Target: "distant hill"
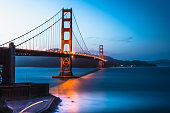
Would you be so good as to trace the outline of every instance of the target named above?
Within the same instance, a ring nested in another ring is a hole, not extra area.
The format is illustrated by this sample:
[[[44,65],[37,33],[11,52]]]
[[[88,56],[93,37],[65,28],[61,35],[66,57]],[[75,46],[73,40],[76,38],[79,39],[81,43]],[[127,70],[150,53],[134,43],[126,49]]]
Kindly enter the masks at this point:
[[[20,57],[22,56],[17,56],[16,59],[16,66],[19,67],[59,67],[60,65],[60,58],[56,57],[38,57],[26,56]],[[146,66],[156,66],[155,64],[151,64],[144,61],[135,60],[133,61],[126,61],[118,60],[108,56],[104,56],[105,59],[109,61],[105,63],[105,67],[121,67],[119,66],[129,67]],[[73,57],[73,67],[78,68],[93,68],[98,67],[98,61],[89,59],[78,58],[74,59]]]
[[[16,56],[16,66],[19,67],[60,67],[60,58],[56,57],[40,57],[36,56],[38,57],[26,56],[22,57],[18,56],[17,58]],[[93,68],[98,66],[98,61],[93,60],[89,59],[76,58],[75,60],[73,57],[73,67],[78,68],[78,67],[81,68]]]
[[[160,67],[170,67],[170,60],[166,59],[160,59],[162,60],[149,61],[146,62],[150,63],[155,64]]]
[[[109,64],[111,64],[116,67],[137,67],[141,66],[139,67],[144,66],[157,66],[154,64],[143,61],[137,60],[130,61],[126,60],[126,61],[114,59],[114,58],[107,56],[103,57],[109,61]]]

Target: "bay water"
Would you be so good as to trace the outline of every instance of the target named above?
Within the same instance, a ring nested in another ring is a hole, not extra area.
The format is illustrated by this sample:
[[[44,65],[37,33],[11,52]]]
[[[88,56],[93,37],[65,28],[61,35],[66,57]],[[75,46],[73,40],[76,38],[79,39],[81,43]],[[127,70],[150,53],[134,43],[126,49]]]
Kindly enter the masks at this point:
[[[142,113],[146,112],[151,113],[151,112],[155,113],[170,113],[170,67],[148,67],[126,68],[127,67],[119,68],[110,68],[102,69],[96,72],[89,74],[77,79],[67,79],[51,78],[55,75],[59,75],[60,68],[50,68],[28,67],[16,67],[16,82],[36,82],[41,83],[41,82],[50,84],[50,93],[62,99],[62,101],[58,107],[56,108],[55,112],[64,113],[108,113],[106,112],[115,113]],[[82,75],[91,71],[95,68],[74,68],[73,71],[75,75]]]

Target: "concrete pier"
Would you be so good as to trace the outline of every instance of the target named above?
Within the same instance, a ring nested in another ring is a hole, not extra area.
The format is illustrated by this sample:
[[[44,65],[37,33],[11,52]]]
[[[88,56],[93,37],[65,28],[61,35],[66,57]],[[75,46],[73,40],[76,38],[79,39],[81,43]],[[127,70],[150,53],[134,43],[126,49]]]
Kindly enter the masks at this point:
[[[15,47],[14,43],[10,43],[9,46],[9,48],[1,47],[0,48],[0,64],[1,70],[2,68],[0,75],[1,73],[2,80],[2,84],[5,84],[3,85],[8,84],[15,83]]]
[[[41,97],[50,95],[49,94],[49,84],[47,83],[13,83],[15,84],[5,85],[0,85],[1,92],[3,97],[7,100],[18,100],[31,99],[37,97]]]

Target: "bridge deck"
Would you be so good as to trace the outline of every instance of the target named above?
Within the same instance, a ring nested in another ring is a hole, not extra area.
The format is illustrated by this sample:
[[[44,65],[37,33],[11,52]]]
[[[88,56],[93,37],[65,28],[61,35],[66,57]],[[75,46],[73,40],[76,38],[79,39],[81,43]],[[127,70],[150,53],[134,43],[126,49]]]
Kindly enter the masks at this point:
[[[104,62],[104,59],[101,59],[96,56],[94,56],[86,54],[70,54],[66,53],[68,54],[55,52],[45,51],[34,50],[22,49],[15,49],[15,55],[18,56],[42,56],[57,57],[69,57],[73,56],[75,58],[80,58],[93,59],[101,61],[103,60]]]

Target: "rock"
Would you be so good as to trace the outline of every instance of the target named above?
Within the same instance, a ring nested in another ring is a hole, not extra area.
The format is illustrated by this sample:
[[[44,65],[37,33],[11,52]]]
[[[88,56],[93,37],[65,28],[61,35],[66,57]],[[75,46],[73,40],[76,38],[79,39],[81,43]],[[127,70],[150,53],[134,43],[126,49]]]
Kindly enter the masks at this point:
[[[3,107],[4,108],[8,107],[4,98],[1,97],[0,100],[0,108]]]
[[[2,97],[0,97],[0,113],[12,113],[14,111],[12,109],[8,108],[8,107],[4,98]]]
[[[61,103],[59,106],[63,106]]]

